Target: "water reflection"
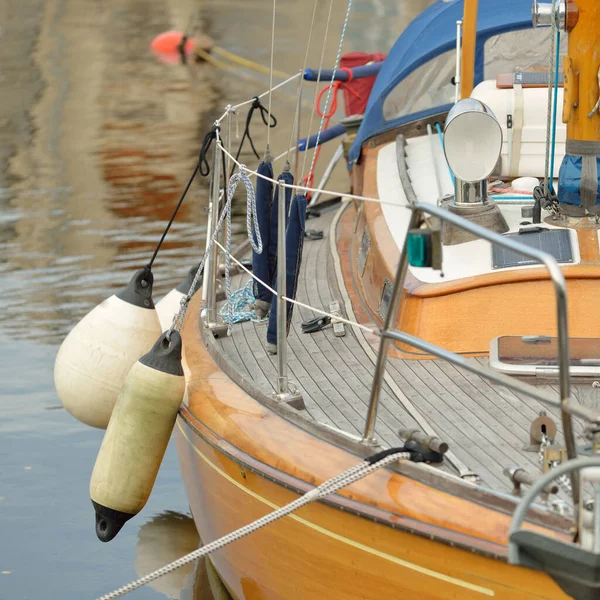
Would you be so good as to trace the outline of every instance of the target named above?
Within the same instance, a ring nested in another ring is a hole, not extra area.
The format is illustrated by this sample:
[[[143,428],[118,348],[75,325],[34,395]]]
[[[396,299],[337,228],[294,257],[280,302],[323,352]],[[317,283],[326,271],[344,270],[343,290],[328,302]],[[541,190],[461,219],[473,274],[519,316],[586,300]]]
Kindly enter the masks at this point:
[[[140,528],[136,550],[135,568],[140,577],[145,575],[193,551],[202,544],[191,517],[172,511],[166,511],[154,517]],[[209,560],[206,558],[185,566],[151,583],[151,587],[171,600],[232,600]]]
[[[158,62],[150,50],[150,41],[163,30],[184,28],[191,13],[199,8],[201,27],[220,46],[264,65],[269,63],[268,34],[272,3],[264,0],[3,0],[0,5],[0,330],[4,343],[0,347],[0,520],[4,540],[0,547],[0,598],[83,598],[103,594],[136,577],[133,567],[142,572],[168,562],[198,544],[190,517],[164,510],[187,510],[173,446],[169,448],[150,501],[138,519],[131,521],[116,540],[105,546],[96,541],[87,484],[103,432],[86,428],[57,407],[51,370],[58,345],[73,325],[96,304],[127,282],[134,270],[146,262],[197,159],[201,138],[226,104],[247,99],[267,89],[269,78],[236,68],[224,73],[207,64],[168,65]],[[198,179],[155,265],[155,300],[180,281],[201,252],[205,234],[207,183]],[[356,0],[344,50],[387,51],[406,22],[430,1]],[[302,62],[311,12],[303,1],[278,0],[275,69],[294,73]],[[227,598],[209,562],[135,593],[132,598]],[[273,110],[281,124],[270,136],[274,155],[287,148],[295,101],[293,86],[273,95]],[[337,0],[326,48],[326,67],[333,63],[346,2]],[[329,2],[321,1],[308,63],[317,67]],[[302,122],[307,125],[313,100],[313,87],[306,88]],[[257,122],[252,131],[257,148],[265,150],[265,129]],[[331,186],[345,189],[348,176],[342,165],[335,173]],[[243,585],[247,598],[261,598],[255,583],[249,578]],[[322,153],[318,169],[323,169],[333,148]],[[233,120],[234,147],[237,119],[242,129],[245,111]],[[241,153],[248,165],[257,164],[251,153]],[[243,230],[243,218],[238,214],[235,231]]]

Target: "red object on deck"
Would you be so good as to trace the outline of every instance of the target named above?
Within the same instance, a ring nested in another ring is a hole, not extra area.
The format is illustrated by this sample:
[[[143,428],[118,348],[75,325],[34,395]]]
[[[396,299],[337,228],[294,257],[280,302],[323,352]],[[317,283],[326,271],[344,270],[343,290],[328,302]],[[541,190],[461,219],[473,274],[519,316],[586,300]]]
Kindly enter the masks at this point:
[[[370,93],[375,81],[376,76],[354,79],[351,69],[373,62],[379,62],[385,59],[386,55],[379,53],[368,54],[363,52],[351,52],[341,57],[338,70],[346,71],[348,75],[347,81],[336,81],[330,86],[323,87],[317,96],[315,109],[319,116],[325,117],[323,129],[327,129],[331,120],[337,109],[337,92],[342,88],[344,95],[344,108],[346,116],[361,114],[365,111]],[[332,86],[331,102],[327,112],[323,113],[321,109],[321,99]],[[307,187],[312,187],[314,180],[314,170],[304,177],[303,181]],[[315,165],[320,153],[321,146],[319,145],[315,152]],[[309,192],[306,197],[311,197]]]
[[[167,55],[172,54],[179,54],[178,46],[181,44],[184,34],[179,31],[168,31],[159,35],[152,41],[151,46],[154,51],[158,53]],[[184,51],[186,55],[192,53],[195,45],[195,41],[193,38],[189,38],[184,45]]]
[[[375,81],[376,76],[372,76],[344,82],[341,87],[344,93],[344,103],[346,116],[361,114],[365,111],[370,93]],[[351,52],[341,57],[340,64],[340,68],[352,68],[365,65],[372,62],[378,62],[382,61],[386,58],[386,54],[377,53]]]

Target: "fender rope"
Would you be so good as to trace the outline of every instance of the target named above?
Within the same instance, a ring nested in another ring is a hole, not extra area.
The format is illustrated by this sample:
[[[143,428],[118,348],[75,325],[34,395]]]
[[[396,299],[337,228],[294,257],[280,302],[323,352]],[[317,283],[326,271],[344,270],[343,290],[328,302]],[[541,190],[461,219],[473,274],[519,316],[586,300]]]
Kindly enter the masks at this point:
[[[258,224],[256,203],[254,190],[251,180],[247,174],[245,165],[240,165],[240,171],[231,176],[227,190],[227,199],[216,226],[188,292],[180,302],[180,309],[174,317],[167,339],[169,339],[170,332],[174,330],[180,332],[186,315],[189,303],[192,297],[204,268],[205,263],[216,240],[224,220],[227,219],[226,230],[226,251],[225,274],[226,294],[228,301],[231,295],[230,267],[231,263],[231,248],[232,226],[231,220],[232,198],[240,181],[245,185],[247,197],[247,234],[252,247],[259,255],[264,250]],[[233,309],[230,301],[228,302],[229,310],[228,332],[231,332],[233,323]]]

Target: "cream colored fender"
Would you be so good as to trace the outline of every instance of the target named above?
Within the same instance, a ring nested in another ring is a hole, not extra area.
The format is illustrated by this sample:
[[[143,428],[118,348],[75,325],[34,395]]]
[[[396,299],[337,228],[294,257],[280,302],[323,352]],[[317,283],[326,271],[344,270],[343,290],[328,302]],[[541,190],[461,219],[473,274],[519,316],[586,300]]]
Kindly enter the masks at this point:
[[[152,300],[152,272],[145,268],[138,271],[125,289],[101,303],[83,318],[66,337],[57,354],[54,370],[55,385],[59,398],[68,412],[83,423],[100,428],[106,428],[119,393],[128,372],[137,359],[149,350],[160,333],[160,325]]]
[[[181,301],[186,295],[174,288],[156,304],[156,310],[160,324],[161,331],[165,332],[171,328],[175,316],[178,312],[181,306]]]
[[[181,301],[189,292],[198,269],[200,265],[194,265],[188,272],[185,278],[177,287],[172,290],[156,304],[156,309],[160,323],[161,329],[165,333],[172,325],[174,316],[178,313],[181,306]],[[201,278],[200,278],[193,292],[194,294],[201,284]]]
[[[185,382],[181,361],[182,344],[180,335],[173,330],[170,343],[166,338],[167,334],[162,334],[150,352],[136,362],[128,374],[116,404],[96,460],[90,483],[90,494],[96,513],[96,532],[99,539],[106,542],[114,538],[126,521],[136,515],[145,505],[149,497],[167,446],[185,390]]]

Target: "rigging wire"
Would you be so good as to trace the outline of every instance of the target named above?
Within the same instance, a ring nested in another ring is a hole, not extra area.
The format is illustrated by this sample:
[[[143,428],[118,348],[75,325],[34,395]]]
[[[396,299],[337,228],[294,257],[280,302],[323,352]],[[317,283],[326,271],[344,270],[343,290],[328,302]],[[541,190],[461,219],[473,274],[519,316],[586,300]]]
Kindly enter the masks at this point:
[[[326,23],[324,36],[318,71],[317,81],[320,80],[324,59],[329,28],[330,25],[334,0],[330,0],[328,15]],[[309,139],[315,112],[314,107],[311,112],[307,132],[307,139]],[[315,86],[315,91],[313,103],[313,108],[316,104],[319,91],[318,86]],[[304,154],[301,172],[304,173],[306,165],[307,156],[308,152]]]
[[[547,121],[546,128],[545,170],[544,181],[544,190],[547,197],[550,197],[553,177],[553,173],[550,173],[550,155],[552,119],[553,80],[554,68],[558,69],[558,64],[555,65],[555,48],[557,27],[556,26],[556,4],[557,0],[552,0],[551,7],[551,27],[549,60],[548,83]]]
[[[229,111],[231,110],[235,112],[240,108],[249,105],[253,103],[255,98],[261,99],[267,96],[271,92],[273,92],[286,85],[297,78],[303,75],[303,74],[299,72],[291,76],[287,79],[278,84],[270,89],[250,99],[237,104],[232,106],[228,106],[227,110],[216,120],[216,124],[220,125],[222,121],[226,118]]]
[[[294,123],[298,123],[298,116],[301,109],[301,102],[304,79],[303,75],[307,69],[308,58],[314,27],[317,8],[319,0],[315,0],[313,8],[312,17],[307,39],[307,43],[302,67],[300,81],[298,87],[296,108],[294,116]],[[286,157],[286,163],[289,163],[289,158],[291,150],[295,149],[296,154],[299,151],[297,143],[293,147],[294,136],[296,136],[296,141],[299,135],[299,131],[295,131],[296,127],[292,127],[289,139],[288,150],[284,153]],[[280,155],[276,158],[279,158],[283,155]]]
[[[269,123],[271,119],[272,96],[273,80],[273,69],[274,55],[275,35],[276,13],[276,0],[273,0],[272,22],[271,43],[270,69],[269,78],[268,114],[267,133],[266,156],[270,151],[270,128]]]
[[[312,158],[310,169],[306,180],[308,185],[310,185],[312,180],[314,167],[319,146],[320,137],[322,133],[329,108],[332,92],[335,82],[335,78],[340,62],[343,44],[345,37],[350,14],[353,2],[353,0],[349,0],[343,25],[335,61],[332,73],[331,81],[327,93],[325,105],[321,118],[318,132]]]
[[[552,192],[554,192],[553,187],[556,143],[557,115],[559,76],[560,43],[560,29],[557,27],[556,34],[555,70],[554,74],[553,107],[552,136],[551,141],[550,168],[550,181],[552,182],[550,186]]]

